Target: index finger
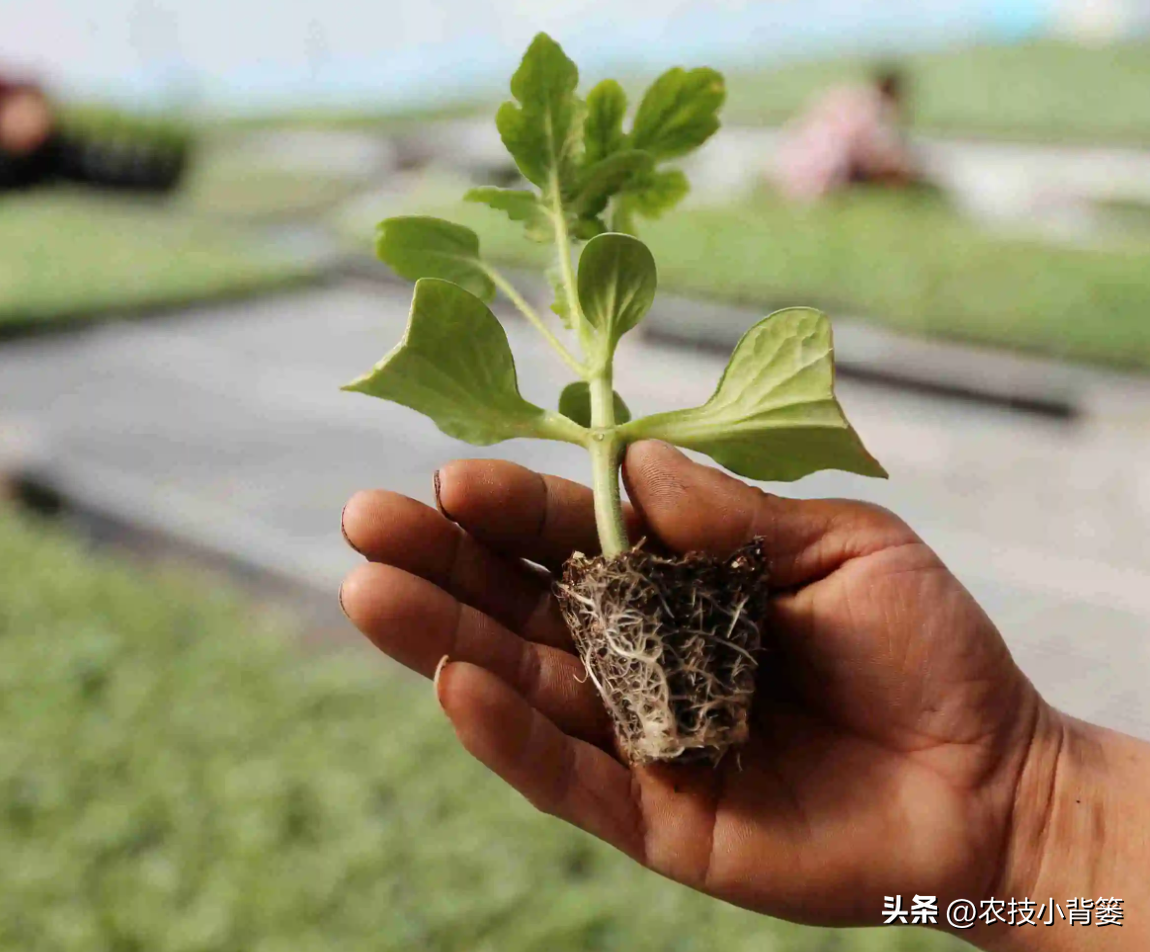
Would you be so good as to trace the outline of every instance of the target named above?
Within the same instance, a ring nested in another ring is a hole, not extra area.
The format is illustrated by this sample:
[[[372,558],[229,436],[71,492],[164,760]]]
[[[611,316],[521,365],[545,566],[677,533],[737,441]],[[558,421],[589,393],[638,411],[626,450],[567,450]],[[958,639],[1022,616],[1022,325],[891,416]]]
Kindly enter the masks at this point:
[[[437,503],[442,513],[488,546],[505,554],[527,559],[557,571],[575,550],[594,556],[600,549],[595,522],[593,495],[588,487],[560,477],[542,474],[508,461],[474,459],[453,461],[436,472],[435,486]],[[624,514],[632,540],[636,542],[641,535],[639,522],[632,507],[624,504]]]

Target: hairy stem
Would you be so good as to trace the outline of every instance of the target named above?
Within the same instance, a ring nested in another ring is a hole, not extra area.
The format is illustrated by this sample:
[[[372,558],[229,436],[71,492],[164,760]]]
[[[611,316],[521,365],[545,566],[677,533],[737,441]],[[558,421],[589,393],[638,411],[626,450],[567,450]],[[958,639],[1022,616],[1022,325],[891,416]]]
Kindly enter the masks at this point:
[[[579,335],[589,369],[585,367],[580,375],[589,382],[592,432],[588,445],[592,463],[592,486],[597,530],[603,555],[609,558],[625,552],[629,546],[622,509],[619,476],[620,463],[625,442],[619,437],[616,425],[614,407],[612,353],[608,351],[600,356],[591,352],[593,345],[589,328],[581,310],[571,256],[570,241],[558,181],[553,174],[550,192],[553,197],[552,218],[555,231],[555,242],[559,254],[562,283],[571,320]]]
[[[609,558],[623,553],[629,546],[622,509],[619,479],[619,471],[624,443],[619,437],[615,425],[611,367],[610,363],[590,380],[592,436],[589,445],[592,462],[592,485],[597,528],[603,555]]]
[[[489,266],[484,266],[485,271],[499,289],[534,327],[540,332],[564,362],[580,377],[587,377],[587,368],[579,362],[545,324],[540,316],[505,277],[495,269]]]

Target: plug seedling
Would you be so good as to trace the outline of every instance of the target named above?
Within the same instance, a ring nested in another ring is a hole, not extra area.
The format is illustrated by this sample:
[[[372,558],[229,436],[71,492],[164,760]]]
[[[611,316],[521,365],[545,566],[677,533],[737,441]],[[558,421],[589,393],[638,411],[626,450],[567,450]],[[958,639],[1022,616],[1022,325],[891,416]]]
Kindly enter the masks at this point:
[[[479,446],[519,437],[575,443],[589,451],[600,555],[573,554],[554,588],[583,661],[614,722],[621,750],[633,762],[706,760],[713,762],[747,737],[747,721],[763,639],[768,558],[759,539],[723,560],[698,552],[674,559],[628,544],[620,498],[619,471],[623,450],[633,440],[658,439],[705,454],[735,473],[758,480],[794,480],[820,469],[839,469],[870,476],[887,475],[850,426],[834,394],[831,329],[826,315],[809,308],[788,308],[758,321],[739,341],[712,397],[700,406],[633,419],[614,386],[613,359],[621,338],[641,322],[656,296],[657,274],[653,255],[635,235],[638,219],[658,217],[679,202],[689,189],[683,171],[665,165],[699,148],[716,130],[725,92],[722,75],[710,69],[670,69],[649,86],[626,129],[627,98],[619,83],[607,79],[579,98],[577,67],[548,35],[538,34],[511,80],[512,97],[495,115],[499,133],[529,188],[474,188],[465,195],[523,224],[529,238],[554,245],[552,309],[576,347],[571,350],[503,274],[482,258],[477,234],[457,224],[430,217],[393,217],[379,224],[376,252],[399,275],[416,281],[407,329],[400,343],[369,372],[344,388],[403,404],[426,415],[446,434]],[[521,397],[507,336],[488,305],[500,291],[544,337],[576,379],[561,392],[555,411],[537,406]]]

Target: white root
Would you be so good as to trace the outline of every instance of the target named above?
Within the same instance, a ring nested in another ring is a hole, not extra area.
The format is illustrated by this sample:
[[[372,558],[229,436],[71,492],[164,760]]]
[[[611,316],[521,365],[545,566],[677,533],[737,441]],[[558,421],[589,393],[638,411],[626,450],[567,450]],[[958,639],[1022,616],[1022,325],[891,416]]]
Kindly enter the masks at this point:
[[[726,750],[746,740],[760,644],[759,626],[766,595],[764,558],[757,542],[725,562],[699,555],[669,560],[637,549],[611,560],[574,555],[556,592],[588,673],[611,715],[624,754],[634,763],[699,759],[717,762]]]

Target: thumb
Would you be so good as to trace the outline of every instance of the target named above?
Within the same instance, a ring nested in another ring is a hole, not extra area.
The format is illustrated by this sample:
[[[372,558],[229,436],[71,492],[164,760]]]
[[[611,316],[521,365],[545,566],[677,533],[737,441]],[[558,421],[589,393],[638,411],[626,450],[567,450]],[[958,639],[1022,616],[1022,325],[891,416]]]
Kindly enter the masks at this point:
[[[762,537],[769,557],[773,582],[782,589],[800,585],[829,574],[845,561],[896,545],[920,540],[898,517],[881,507],[861,502],[835,499],[797,500],[782,498],[745,483],[713,467],[694,462],[674,446],[658,441],[643,441],[628,446],[623,469],[624,482],[631,501],[652,533],[666,545],[677,552],[702,551],[724,557],[755,537]]]

